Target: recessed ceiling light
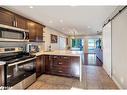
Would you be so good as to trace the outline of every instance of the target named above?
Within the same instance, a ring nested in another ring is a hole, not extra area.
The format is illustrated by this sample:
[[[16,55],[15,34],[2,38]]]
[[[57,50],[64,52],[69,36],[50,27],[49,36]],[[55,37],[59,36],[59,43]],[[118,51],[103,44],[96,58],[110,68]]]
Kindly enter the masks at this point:
[[[60,23],[63,23],[63,20],[61,18]]]
[[[51,21],[50,19],[49,23],[53,23],[52,19]]]
[[[62,28],[63,31],[65,28]]]
[[[89,25],[88,28],[91,28]]]
[[[32,9],[34,7],[32,6],[28,7]]]

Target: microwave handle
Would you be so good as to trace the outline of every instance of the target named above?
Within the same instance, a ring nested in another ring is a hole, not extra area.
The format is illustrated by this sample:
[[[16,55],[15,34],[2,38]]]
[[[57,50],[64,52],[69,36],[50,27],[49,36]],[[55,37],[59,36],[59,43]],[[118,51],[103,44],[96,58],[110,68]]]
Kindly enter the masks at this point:
[[[24,32],[24,41],[26,38],[26,32]]]

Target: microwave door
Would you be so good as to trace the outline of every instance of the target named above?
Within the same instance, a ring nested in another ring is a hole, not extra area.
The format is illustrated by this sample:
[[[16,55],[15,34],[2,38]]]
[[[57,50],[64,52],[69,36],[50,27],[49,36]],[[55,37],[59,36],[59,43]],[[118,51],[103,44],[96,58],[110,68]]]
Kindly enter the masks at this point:
[[[23,39],[23,35],[25,34],[18,32],[14,32],[6,31],[2,31],[2,38],[13,39]]]

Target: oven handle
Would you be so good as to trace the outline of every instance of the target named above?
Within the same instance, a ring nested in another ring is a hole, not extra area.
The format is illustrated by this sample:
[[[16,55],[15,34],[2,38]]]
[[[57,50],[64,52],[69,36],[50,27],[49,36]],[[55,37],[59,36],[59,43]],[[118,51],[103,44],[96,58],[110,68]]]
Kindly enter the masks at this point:
[[[9,66],[17,65],[25,62],[30,61],[36,59],[36,57],[32,58],[30,58],[25,60],[13,63],[8,65]]]

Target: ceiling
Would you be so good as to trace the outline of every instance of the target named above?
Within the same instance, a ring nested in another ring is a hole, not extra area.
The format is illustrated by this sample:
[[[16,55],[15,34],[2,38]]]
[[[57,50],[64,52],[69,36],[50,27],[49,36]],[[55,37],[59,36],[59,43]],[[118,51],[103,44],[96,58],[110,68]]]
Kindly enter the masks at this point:
[[[95,34],[98,32],[96,31],[101,31],[103,23],[110,14],[115,10],[116,6],[7,6],[9,7],[4,7],[11,10],[12,11],[16,12],[16,13],[24,16],[37,21],[45,25],[61,32],[68,35],[88,35]]]

